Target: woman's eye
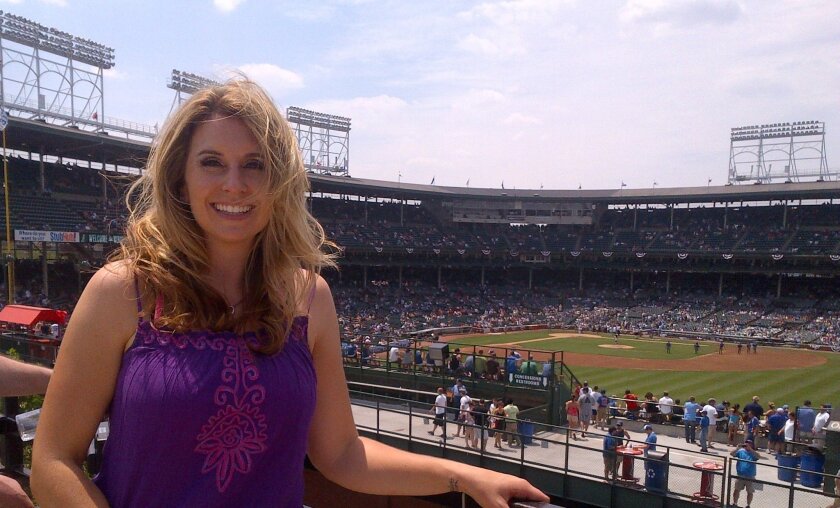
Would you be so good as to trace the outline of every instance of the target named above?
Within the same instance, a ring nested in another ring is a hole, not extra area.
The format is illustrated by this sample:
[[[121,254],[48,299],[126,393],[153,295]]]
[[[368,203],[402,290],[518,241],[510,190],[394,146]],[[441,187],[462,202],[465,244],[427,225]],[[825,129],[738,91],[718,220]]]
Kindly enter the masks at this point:
[[[264,165],[262,161],[258,160],[253,160],[247,162],[244,167],[247,169],[253,169],[260,170],[264,169]]]
[[[201,166],[208,167],[216,167],[221,166],[221,163],[218,159],[214,158],[205,158],[207,159],[202,159],[200,162]]]

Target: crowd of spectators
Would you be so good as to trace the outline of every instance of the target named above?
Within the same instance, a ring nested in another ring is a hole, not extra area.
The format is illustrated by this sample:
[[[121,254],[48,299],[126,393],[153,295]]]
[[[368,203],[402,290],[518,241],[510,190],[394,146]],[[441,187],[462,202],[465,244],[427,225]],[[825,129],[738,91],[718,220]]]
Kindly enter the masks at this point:
[[[840,309],[817,300],[797,298],[718,297],[697,292],[684,296],[655,296],[641,290],[632,293],[627,289],[602,288],[560,296],[548,290],[529,290],[526,286],[506,285],[484,285],[462,281],[450,287],[424,283],[417,280],[397,282],[385,280],[375,281],[365,286],[338,283],[334,288],[344,337],[350,341],[371,337],[384,341],[419,330],[467,327],[485,330],[494,328],[539,325],[583,331],[612,332],[617,329],[623,333],[667,336],[688,332],[684,335],[749,342],[755,340],[770,343],[797,345],[829,344],[839,346]],[[832,303],[837,295],[825,295]]]

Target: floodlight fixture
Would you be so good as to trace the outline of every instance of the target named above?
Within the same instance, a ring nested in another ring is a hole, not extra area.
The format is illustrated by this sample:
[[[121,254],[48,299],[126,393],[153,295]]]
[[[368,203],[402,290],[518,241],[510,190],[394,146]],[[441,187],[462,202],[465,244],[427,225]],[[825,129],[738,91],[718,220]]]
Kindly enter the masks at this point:
[[[173,69],[171,75],[170,81],[167,83],[167,87],[176,91],[191,94],[203,89],[215,86],[220,86],[219,82],[196,74]]]
[[[287,120],[299,124],[317,128],[343,132],[349,132],[351,127],[351,118],[327,114],[297,107],[289,107],[287,110]]]
[[[11,40],[17,43],[62,56],[103,69],[110,69],[115,65],[114,56],[114,49],[88,39],[76,36],[54,28],[47,27],[24,17],[0,11],[0,38]]]
[[[729,183],[736,182],[752,181],[756,183],[769,183],[776,179],[799,181],[801,177],[819,176],[823,181],[831,178],[840,176],[840,172],[829,171],[825,153],[825,122],[809,120],[805,121],[769,123],[736,127],[730,130],[730,156]],[[784,171],[774,170],[772,162],[776,162],[785,167]],[[744,173],[738,166],[742,168],[751,163],[749,173]]]

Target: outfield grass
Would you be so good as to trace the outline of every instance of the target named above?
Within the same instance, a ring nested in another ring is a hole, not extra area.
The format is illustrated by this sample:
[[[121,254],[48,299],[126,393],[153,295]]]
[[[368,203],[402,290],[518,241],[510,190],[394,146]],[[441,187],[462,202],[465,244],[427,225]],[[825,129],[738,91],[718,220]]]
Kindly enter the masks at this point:
[[[659,397],[666,389],[673,398],[679,398],[684,402],[691,395],[702,401],[710,397],[744,404],[757,394],[765,408],[770,401],[776,402],[778,407],[785,403],[795,407],[808,398],[816,405],[827,401],[837,407],[840,402],[840,353],[804,351],[808,353],[825,356],[827,363],[817,367],[805,367],[796,369],[755,370],[755,364],[743,372],[669,371],[626,369],[576,366],[569,368],[578,378],[607,389],[609,394],[622,395],[627,388],[640,396],[649,390]],[[621,337],[617,343],[632,346],[634,349],[615,349],[599,348],[599,344],[613,344],[612,335],[597,338],[573,337],[563,339],[547,338],[552,331],[541,330],[497,335],[489,335],[458,339],[457,343],[485,346],[521,343],[520,353],[528,350],[561,351],[609,356],[666,360],[690,358],[694,356],[693,347],[694,341],[673,340],[672,354],[666,354],[664,340]],[[716,344],[702,341],[700,355],[716,352]],[[760,351],[758,357],[744,356],[744,362],[760,361]],[[735,347],[727,343],[727,348]]]
[[[759,395],[763,406],[767,410],[767,403],[773,401],[780,408],[782,404],[801,405],[807,398],[816,405],[826,402],[837,408],[840,401],[840,354],[820,352],[815,354],[827,355],[827,363],[818,367],[762,371],[728,372],[688,372],[609,369],[592,367],[572,367],[572,372],[579,378],[607,389],[609,395],[623,395],[625,389],[629,389],[639,396],[650,390],[658,397],[667,389],[672,398],[679,398],[683,403],[691,396],[695,396],[699,401],[711,397],[745,405],[755,395]]]

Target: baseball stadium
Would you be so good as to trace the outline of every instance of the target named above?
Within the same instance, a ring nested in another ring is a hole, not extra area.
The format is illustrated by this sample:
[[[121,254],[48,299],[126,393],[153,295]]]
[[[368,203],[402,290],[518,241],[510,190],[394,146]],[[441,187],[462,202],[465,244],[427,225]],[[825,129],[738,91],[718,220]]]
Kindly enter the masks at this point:
[[[295,133],[309,179],[308,207],[334,245],[339,267],[323,274],[332,289],[338,314],[345,374],[359,433],[395,447],[521,476],[548,494],[555,506],[723,506],[737,500],[737,465],[726,440],[731,431],[738,446],[751,435],[760,449],[770,449],[772,412],[803,421],[840,403],[840,183],[819,150],[820,169],[813,175],[741,174],[733,163],[727,185],[639,189],[497,189],[427,185],[352,177],[348,166],[350,119],[290,106],[284,112]],[[86,284],[122,240],[127,219],[126,189],[143,171],[158,128],[109,117],[104,108],[104,71],[113,66],[114,50],[88,40],[89,50],[68,54],[37,23],[4,12],[0,38],[4,59],[2,70],[6,233],[4,241],[0,352],[17,360],[52,368],[60,348],[63,331]],[[840,423],[832,421],[822,429],[798,426],[784,451],[762,453],[753,506],[825,506],[836,501],[834,473],[840,469]],[[477,506],[459,494],[408,497],[359,495],[328,481],[310,463],[306,470],[306,506],[399,506]],[[41,397],[5,396],[0,471],[27,489],[31,440],[26,416],[40,407]],[[807,143],[824,151],[825,124],[817,120],[733,128],[730,149],[733,159],[753,153],[756,142]],[[710,450],[701,451],[688,436],[687,401],[711,404],[719,418]],[[602,473],[602,437],[618,423],[630,432],[620,471]],[[177,104],[214,80],[175,69],[167,82]],[[518,406],[513,426],[491,428],[485,405],[500,399]],[[567,412],[598,414],[598,406],[576,406],[587,393],[604,394],[604,419],[585,429]],[[107,421],[101,425],[86,462],[89,474],[97,473],[107,441]],[[636,452],[630,443],[645,446],[647,432],[659,434],[659,448]],[[757,432],[743,408],[752,402],[762,408]],[[440,425],[434,412],[441,387],[447,399],[446,412]],[[44,67],[79,87],[52,86]],[[491,432],[503,438],[499,447],[485,446]]]

